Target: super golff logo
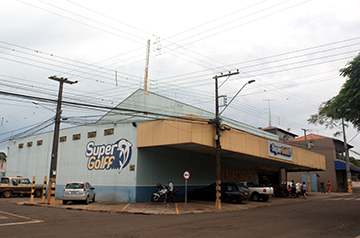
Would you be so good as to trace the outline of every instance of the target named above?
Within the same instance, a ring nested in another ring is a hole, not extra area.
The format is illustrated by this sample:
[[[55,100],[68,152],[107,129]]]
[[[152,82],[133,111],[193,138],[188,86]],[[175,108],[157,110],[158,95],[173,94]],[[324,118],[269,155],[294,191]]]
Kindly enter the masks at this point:
[[[88,159],[87,166],[88,170],[100,170],[119,169],[119,173],[128,165],[131,159],[132,155],[132,143],[125,139],[121,139],[113,144],[101,145],[95,145],[95,142],[91,141],[86,145],[86,150],[85,154]]]

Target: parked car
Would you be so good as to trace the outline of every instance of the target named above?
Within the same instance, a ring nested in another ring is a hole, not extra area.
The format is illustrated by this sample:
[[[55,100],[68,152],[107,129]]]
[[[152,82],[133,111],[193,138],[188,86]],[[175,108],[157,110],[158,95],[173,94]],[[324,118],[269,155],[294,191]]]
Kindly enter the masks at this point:
[[[239,185],[243,185],[248,187],[250,191],[252,201],[260,201],[260,199],[264,202],[268,201],[269,197],[274,195],[274,191],[273,187],[268,186],[264,185],[255,184],[254,182],[250,181],[245,181],[237,183]]]
[[[32,190],[33,185],[30,179],[20,176],[16,177],[3,177],[1,178],[0,187],[0,197],[1,195],[5,198],[8,198],[12,196],[12,194],[16,194],[19,195],[23,194],[26,195],[30,195]],[[42,195],[43,185],[38,184],[34,184],[34,195],[35,197],[39,197]]]
[[[65,185],[62,196],[63,204],[67,204],[70,201],[84,201],[87,205],[90,201],[95,202],[95,191],[94,193],[95,188],[91,186],[91,184],[87,182],[70,182]]]
[[[221,185],[221,200],[225,202],[235,202],[233,201],[240,203],[244,200],[248,200],[250,197],[250,192],[249,190],[246,186],[238,185],[235,183],[226,182],[222,182]],[[190,198],[194,199],[205,200],[215,200],[216,198],[216,183],[215,183],[203,188],[199,188],[195,189],[190,192]]]

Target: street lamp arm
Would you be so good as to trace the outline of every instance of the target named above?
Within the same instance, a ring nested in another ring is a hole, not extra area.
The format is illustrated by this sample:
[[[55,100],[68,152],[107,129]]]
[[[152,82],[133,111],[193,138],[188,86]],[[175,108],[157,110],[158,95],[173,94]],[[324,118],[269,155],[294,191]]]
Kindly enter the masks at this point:
[[[254,80],[250,80],[242,86],[235,95],[225,107],[219,114],[219,117],[224,111],[231,103],[237,96],[241,91],[247,84],[250,84],[256,81]]]

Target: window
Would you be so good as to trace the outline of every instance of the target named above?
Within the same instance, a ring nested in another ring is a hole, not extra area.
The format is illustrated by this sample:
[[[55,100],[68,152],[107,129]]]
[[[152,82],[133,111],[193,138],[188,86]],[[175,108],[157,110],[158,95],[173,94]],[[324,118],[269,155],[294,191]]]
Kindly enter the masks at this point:
[[[24,146],[24,144],[22,142],[20,145],[19,143],[19,148],[23,148]]]
[[[114,134],[114,128],[110,129],[108,129],[104,131],[104,134],[105,136]]]
[[[12,183],[14,187],[15,186],[19,185],[20,181],[19,179],[12,179]]]
[[[28,142],[27,145],[27,147],[32,147],[33,143],[34,142]]]
[[[94,132],[88,132],[88,138],[96,137],[96,131],[92,131]]]
[[[39,146],[43,144],[43,140],[38,140],[37,142],[37,146]]]
[[[74,134],[73,136],[73,140],[80,140],[81,136],[81,134]]]
[[[67,140],[66,136],[62,136],[61,138],[60,136],[60,142],[66,142],[66,138]]]
[[[21,184],[30,184],[30,181],[27,179],[21,179]]]
[[[1,183],[3,183],[8,184],[9,182],[9,178],[1,178]]]

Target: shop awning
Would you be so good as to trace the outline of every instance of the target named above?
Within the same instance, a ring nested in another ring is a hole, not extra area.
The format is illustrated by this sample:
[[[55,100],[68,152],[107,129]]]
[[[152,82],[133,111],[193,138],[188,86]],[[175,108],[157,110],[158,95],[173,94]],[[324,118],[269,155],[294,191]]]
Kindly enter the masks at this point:
[[[346,170],[346,162],[340,161],[334,161],[335,165],[335,170]],[[353,172],[360,172],[360,167],[355,166],[351,164],[350,165],[350,170]]]

